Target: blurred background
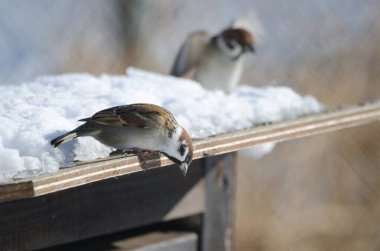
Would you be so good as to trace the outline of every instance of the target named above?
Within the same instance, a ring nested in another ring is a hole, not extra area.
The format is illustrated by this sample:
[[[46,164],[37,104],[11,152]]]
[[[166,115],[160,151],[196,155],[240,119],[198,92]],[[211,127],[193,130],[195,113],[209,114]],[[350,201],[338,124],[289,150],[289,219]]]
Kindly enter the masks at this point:
[[[380,98],[380,1],[326,0],[313,1],[249,0],[232,1],[200,0],[177,1],[171,0],[133,0],[129,1],[113,0],[52,1],[0,0],[0,84],[6,85],[22,83],[41,75],[77,72],[123,74],[128,65],[167,74],[178,49],[189,33],[196,30],[205,30],[211,33],[217,33],[237,18],[249,26],[256,38],[256,55],[247,55],[242,82],[253,86],[278,85],[288,85],[300,93],[313,95],[330,108]],[[356,128],[279,144],[272,153],[258,160],[243,156],[239,156],[235,241],[237,250],[380,250],[380,129],[378,123]]]

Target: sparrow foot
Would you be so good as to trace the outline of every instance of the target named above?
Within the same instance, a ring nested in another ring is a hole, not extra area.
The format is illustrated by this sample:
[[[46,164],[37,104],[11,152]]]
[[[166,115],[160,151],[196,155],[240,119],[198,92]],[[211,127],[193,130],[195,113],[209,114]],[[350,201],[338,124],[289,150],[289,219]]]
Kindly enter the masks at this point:
[[[140,160],[140,162],[143,168],[145,166],[147,158],[146,160],[145,155],[143,151],[142,150],[138,150],[137,153],[137,155]]]
[[[130,149],[126,151],[125,152],[125,153],[130,154],[134,154],[138,156],[141,166],[144,167],[146,163],[147,160],[145,156],[145,153],[150,153],[151,151],[139,149],[140,148],[134,148]]]
[[[132,154],[138,157],[140,162],[141,167],[145,167],[145,164],[147,164],[147,155],[149,155],[156,154],[152,157],[154,158],[158,158],[160,157],[160,153],[157,151],[153,151],[144,149],[134,148],[130,148],[132,149],[125,150],[123,151],[123,155],[127,155],[127,156]]]

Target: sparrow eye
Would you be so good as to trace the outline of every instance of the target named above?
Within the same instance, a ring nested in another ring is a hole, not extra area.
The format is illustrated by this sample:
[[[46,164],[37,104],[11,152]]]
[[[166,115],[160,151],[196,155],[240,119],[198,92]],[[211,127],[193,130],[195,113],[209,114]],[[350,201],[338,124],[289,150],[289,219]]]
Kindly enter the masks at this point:
[[[187,148],[187,145],[185,144],[181,144],[178,150],[179,150],[180,155],[183,156],[184,155]]]

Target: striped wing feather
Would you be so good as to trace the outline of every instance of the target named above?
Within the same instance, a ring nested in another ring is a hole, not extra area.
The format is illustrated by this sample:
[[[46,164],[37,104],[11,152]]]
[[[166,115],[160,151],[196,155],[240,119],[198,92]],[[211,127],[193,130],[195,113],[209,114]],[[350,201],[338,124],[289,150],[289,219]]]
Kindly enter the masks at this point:
[[[165,109],[161,107],[155,105],[149,104],[133,104],[131,105],[119,106],[110,108],[100,111],[96,113],[90,118],[83,119],[80,121],[91,121],[100,124],[114,126],[133,126],[141,128],[152,128],[159,127],[165,125],[174,127],[177,123],[171,113]]]

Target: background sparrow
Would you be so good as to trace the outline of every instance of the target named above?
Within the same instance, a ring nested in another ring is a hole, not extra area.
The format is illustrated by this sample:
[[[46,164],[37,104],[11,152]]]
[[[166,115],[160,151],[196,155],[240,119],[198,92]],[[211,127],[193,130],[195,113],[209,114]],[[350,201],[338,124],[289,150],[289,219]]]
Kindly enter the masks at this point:
[[[195,68],[194,79],[202,84],[206,89],[221,89],[228,93],[232,91],[240,81],[243,65],[243,60],[242,55],[246,52],[254,52],[254,39],[250,32],[241,28],[228,28],[217,35],[210,38],[206,32],[201,31],[193,33],[189,36],[181,47],[177,55],[171,70],[170,74],[176,76],[182,76],[189,72],[192,68]]]
[[[86,136],[91,136],[107,146],[124,151],[133,152],[139,155],[140,158],[144,160],[143,151],[157,151],[162,153],[179,166],[184,176],[185,176],[189,165],[193,156],[193,149],[192,140],[184,128],[179,125],[172,114],[168,111],[160,106],[149,104],[131,104],[109,108],[95,113],[92,117],[79,120],[87,122],[75,129],[56,138],[49,143],[54,147],[56,147],[77,137]]]

